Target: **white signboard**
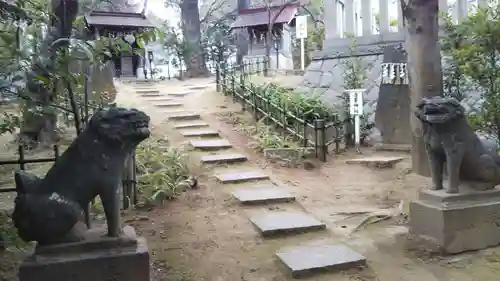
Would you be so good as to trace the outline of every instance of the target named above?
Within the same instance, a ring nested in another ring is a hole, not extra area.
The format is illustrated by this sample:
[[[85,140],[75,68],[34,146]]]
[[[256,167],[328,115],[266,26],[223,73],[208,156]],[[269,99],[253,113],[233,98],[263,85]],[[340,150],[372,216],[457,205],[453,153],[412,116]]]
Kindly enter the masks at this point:
[[[364,89],[354,89],[352,90],[347,90],[346,92],[348,93],[349,97],[349,111],[350,115],[354,116],[355,142],[356,146],[359,152],[360,138],[360,116],[363,115],[363,95],[366,90]]]
[[[302,39],[307,38],[307,16],[305,15],[301,15],[303,16],[298,16],[295,18],[296,22],[296,38],[298,39]]]
[[[363,115],[363,93],[367,90],[363,89],[355,89],[353,90],[345,90],[347,91],[345,92],[349,94],[349,111],[350,115],[356,116],[357,115]]]

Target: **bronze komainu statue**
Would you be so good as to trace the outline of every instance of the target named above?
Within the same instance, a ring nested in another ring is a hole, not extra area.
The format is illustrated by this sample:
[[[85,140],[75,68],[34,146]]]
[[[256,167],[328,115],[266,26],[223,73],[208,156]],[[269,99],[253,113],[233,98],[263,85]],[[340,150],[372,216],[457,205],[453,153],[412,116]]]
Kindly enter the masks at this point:
[[[423,98],[417,106],[416,116],[422,123],[426,149],[430,163],[430,170],[433,183],[433,189],[438,190],[443,188],[443,172],[447,173],[448,179],[447,193],[458,193],[460,181],[480,184],[484,190],[500,184],[500,158],[495,147],[488,145],[481,140],[468,123],[465,117],[465,110],[456,99],[444,97]]]
[[[139,143],[150,136],[149,124],[150,118],[144,113],[135,109],[111,108],[100,111],[93,115],[87,127],[58,159],[43,179],[22,171],[16,172],[15,176],[17,192],[12,218],[21,238],[27,241],[37,241],[40,245],[79,241],[85,238],[79,223],[82,212],[92,199],[99,195],[101,199],[107,220],[108,236],[115,237],[121,235],[119,186],[126,159]]]

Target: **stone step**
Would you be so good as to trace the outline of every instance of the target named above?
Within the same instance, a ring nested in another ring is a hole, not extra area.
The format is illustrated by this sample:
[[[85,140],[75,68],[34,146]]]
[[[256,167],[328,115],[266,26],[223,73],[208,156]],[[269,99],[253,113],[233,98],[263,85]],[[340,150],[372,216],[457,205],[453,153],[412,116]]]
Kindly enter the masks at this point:
[[[154,97],[159,97],[163,96],[162,94],[158,93],[149,93],[145,94],[142,94],[139,96],[147,98]]]
[[[189,94],[190,94],[195,92],[189,91],[185,91],[183,92],[172,92],[167,94],[170,96],[183,97]]]
[[[252,171],[248,172],[235,172],[227,173],[216,175],[216,177],[220,182],[225,184],[236,183],[246,182],[256,180],[265,180],[269,179],[269,176],[260,171]]]
[[[293,278],[297,278],[306,277],[312,274],[329,270],[347,270],[356,267],[366,265],[366,258],[348,247],[340,244],[332,244],[328,245],[322,245],[302,246],[290,248],[276,253],[278,258],[291,272]]]
[[[201,157],[201,162],[204,164],[215,164],[213,163],[228,164],[242,162],[243,162],[247,161],[247,157],[245,155],[239,154],[217,154],[213,155],[205,155]]]
[[[223,139],[218,139],[214,140],[191,140],[190,143],[195,149],[206,150],[204,151],[211,150],[216,150],[223,149],[232,148],[232,147],[231,143],[227,140]]]
[[[318,230],[326,228],[326,224],[313,217],[313,216],[307,213],[299,211],[286,211],[282,212],[274,212],[267,214],[250,217],[250,221],[254,224],[264,237],[276,235]]]
[[[387,151],[406,152],[411,152],[411,143],[410,145],[406,144],[391,144],[379,143],[374,145],[375,150],[380,151]]]
[[[172,98],[162,97],[157,97],[159,98],[154,98],[148,99],[148,101],[153,102],[171,102],[172,100]]]
[[[194,122],[177,124],[174,125],[174,128],[179,129],[189,129],[202,128],[209,127],[209,124],[202,121],[198,122]]]
[[[136,89],[136,93],[141,94],[156,94],[161,92],[157,89],[142,89],[140,90]]]
[[[205,89],[213,84],[208,84],[206,85],[191,86],[187,87],[192,90],[201,90]]]
[[[165,103],[160,103],[154,104],[154,106],[162,108],[176,107],[180,107],[184,105],[181,103],[171,102],[167,102]]]
[[[403,161],[407,157],[398,157],[376,156],[372,156],[370,157],[365,157],[346,160],[347,165],[348,164],[361,164],[369,166],[371,166],[379,168],[389,168],[393,167],[396,163]]]
[[[168,120],[172,121],[185,120],[196,120],[201,119],[201,118],[200,114],[189,112],[182,112],[178,111],[180,112],[174,112],[170,115],[168,116]]]
[[[201,130],[196,130],[182,131],[181,134],[185,137],[219,137],[219,132],[215,130],[207,129],[199,129]]]
[[[263,204],[272,203],[287,202],[294,201],[295,197],[286,190],[272,186],[258,186],[242,189],[238,189],[232,193],[233,197],[237,199],[240,203],[245,204]]]

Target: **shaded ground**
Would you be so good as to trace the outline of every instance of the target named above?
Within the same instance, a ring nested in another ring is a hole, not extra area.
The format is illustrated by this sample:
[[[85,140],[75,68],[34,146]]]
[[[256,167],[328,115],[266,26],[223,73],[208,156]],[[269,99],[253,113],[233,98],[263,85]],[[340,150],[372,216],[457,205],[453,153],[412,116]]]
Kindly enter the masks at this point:
[[[200,175],[200,188],[183,194],[179,198],[149,212],[135,211],[125,216],[125,220],[147,238],[152,257],[155,281],[233,280],[262,281],[285,281],[292,280],[274,256],[277,250],[292,246],[333,241],[344,243],[367,257],[368,268],[314,276],[306,280],[324,281],[328,280],[345,281],[349,280],[368,281],[454,281],[497,280],[500,272],[500,249],[493,249],[446,258],[434,257],[414,248],[406,239],[406,216],[398,214],[402,201],[403,211],[407,206],[407,202],[414,198],[418,189],[427,186],[428,180],[409,174],[410,160],[405,160],[392,169],[375,169],[359,165],[347,165],[344,160],[358,156],[350,152],[339,155],[330,155],[328,163],[313,162],[317,168],[309,171],[296,168],[285,168],[267,161],[250,147],[252,142],[245,134],[235,129],[227,116],[227,112],[240,112],[239,108],[214,91],[212,86],[208,90],[192,93],[183,98],[176,98],[184,103],[184,108],[199,111],[212,128],[220,130],[222,136],[230,141],[237,151],[244,152],[249,158],[248,162],[236,165],[235,168],[251,167],[264,169],[272,177],[274,182],[288,187],[296,197],[299,204],[279,204],[265,206],[270,210],[281,210],[304,209],[325,222],[328,227],[327,231],[263,240],[248,220],[248,216],[261,211],[262,207],[242,207],[230,197],[230,193],[236,186],[218,184],[213,177],[213,173],[225,167],[200,167],[197,160],[199,153],[191,153],[194,171]],[[152,102],[140,98],[126,85],[121,87],[118,99],[121,104],[138,107],[145,110],[151,115],[155,135],[165,135],[174,145],[183,145],[187,141],[165,121],[164,109],[155,108]],[[201,79],[184,82],[166,83],[159,85],[162,93],[180,91],[193,84],[204,85],[211,80]],[[358,224],[371,214],[396,214],[392,219],[369,225],[351,234]],[[10,275],[0,274],[2,280],[16,280]],[[6,259],[16,260],[9,254],[0,261],[3,265]],[[12,272],[11,263],[1,269],[7,268]],[[364,154],[371,154],[371,150],[365,150]]]
[[[147,237],[154,256],[157,280],[292,280],[273,255],[277,250],[301,244],[315,244],[326,240],[342,242],[368,257],[368,269],[315,276],[307,280],[403,280],[407,281],[418,280],[496,280],[498,275],[500,250],[494,249],[447,258],[432,257],[417,249],[406,240],[406,216],[402,215],[366,227],[350,235],[351,231],[366,217],[375,213],[396,213],[401,203],[406,210],[408,201],[414,198],[419,188],[428,186],[426,179],[409,174],[410,160],[405,160],[393,169],[380,170],[358,165],[348,165],[343,161],[357,155],[349,152],[339,155],[331,155],[327,164],[316,163],[318,168],[311,171],[282,167],[278,164],[269,163],[250,148],[252,141],[243,133],[237,131],[227,119],[227,112],[238,112],[240,108],[211,90],[187,96],[184,100],[185,107],[202,111],[204,120],[209,122],[212,128],[220,130],[223,137],[229,140],[237,150],[248,155],[250,161],[237,167],[250,165],[264,169],[275,181],[289,187],[296,196],[299,204],[284,204],[268,205],[268,209],[277,210],[305,209],[328,224],[328,231],[271,239],[262,239],[248,220],[248,216],[259,211],[259,207],[243,207],[232,200],[230,193],[235,186],[217,184],[212,176],[215,168],[202,169],[201,188],[184,194],[183,196],[148,215],[149,221],[139,221],[134,224]],[[364,154],[371,154],[371,150],[365,150]],[[176,132],[169,132],[169,136],[174,136]]]

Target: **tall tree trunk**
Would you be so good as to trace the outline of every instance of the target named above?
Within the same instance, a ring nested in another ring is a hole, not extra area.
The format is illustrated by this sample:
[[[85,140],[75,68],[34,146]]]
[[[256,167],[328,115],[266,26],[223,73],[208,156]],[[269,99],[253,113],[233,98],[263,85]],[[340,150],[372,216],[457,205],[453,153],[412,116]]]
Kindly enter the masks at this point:
[[[183,58],[186,65],[186,71],[187,77],[200,77],[208,74],[208,72],[204,60],[203,51],[204,51],[201,45],[201,25],[198,4],[198,0],[183,0],[180,5],[181,13],[182,28],[184,39],[191,43],[190,46],[189,56]]]
[[[55,98],[55,93],[37,82],[35,77],[39,75],[43,77],[49,77],[42,74],[44,71],[39,69],[35,66],[33,71],[27,75],[28,80],[28,92],[27,97],[31,100],[26,100],[23,112],[23,125],[20,131],[20,141],[30,146],[35,146],[39,143],[45,145],[49,145],[53,143],[57,140],[56,127],[57,129],[57,114],[54,108],[49,107]],[[38,108],[42,110],[37,110]]]
[[[243,57],[248,54],[249,44],[250,40],[248,32],[248,28],[244,27],[236,30],[237,44],[236,64],[240,65],[243,64]],[[248,9],[249,5],[249,0],[237,0],[238,13],[241,14],[242,9],[243,10]]]
[[[442,77],[440,48],[438,42],[438,36],[439,28],[438,21],[439,15],[438,0],[409,0],[408,6],[402,3],[403,13],[407,23],[408,33],[406,44],[408,55],[408,60],[410,84],[411,102],[410,122],[413,134],[412,151],[412,172],[425,176],[430,176],[429,165],[423,141],[423,130],[420,122],[415,116],[414,111],[418,103],[425,97],[439,96],[442,92]]]
[[[28,76],[27,87],[30,93],[30,97],[39,103],[38,105],[42,107],[42,111],[37,114],[33,114],[29,109],[33,109],[33,104],[29,102],[26,105],[27,107],[23,115],[24,125],[21,129],[21,140],[35,143],[52,144],[56,139],[57,112],[49,106],[53,103],[57,93],[57,89],[50,88],[50,85],[42,85],[36,76],[43,77],[44,82],[52,80],[50,73],[55,70],[57,51],[61,48],[67,49],[69,42],[62,41],[54,45],[50,44],[60,38],[70,38],[72,33],[72,26],[78,12],[79,5],[78,0],[52,0],[51,3],[50,34],[45,40],[50,42],[45,42],[52,45],[48,54],[40,54],[40,56],[50,56],[51,60],[47,65],[42,66],[40,61],[36,60]],[[48,83],[52,85],[57,83]]]

